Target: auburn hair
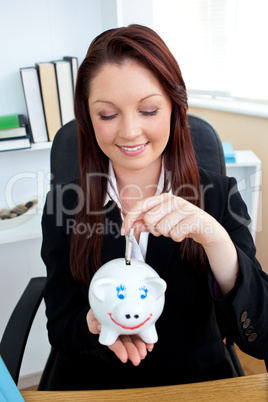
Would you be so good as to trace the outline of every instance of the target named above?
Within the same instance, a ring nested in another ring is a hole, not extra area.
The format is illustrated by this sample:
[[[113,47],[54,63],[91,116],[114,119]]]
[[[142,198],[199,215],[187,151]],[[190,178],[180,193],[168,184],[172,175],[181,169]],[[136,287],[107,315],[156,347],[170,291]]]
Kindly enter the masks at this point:
[[[172,109],[169,140],[163,154],[165,162],[165,177],[170,176],[165,182],[164,191],[167,191],[168,182],[173,193],[190,201],[197,206],[202,207],[202,196],[200,186],[200,178],[190,134],[187,116],[187,110],[188,106],[186,88],[178,63],[164,42],[155,31],[145,26],[135,24],[126,27],[111,29],[102,33],[93,40],[88,50],[87,54],[78,71],[74,102],[75,115],[78,127],[80,166],[80,180],[81,190],[84,196],[88,200],[76,216],[76,224],[87,223],[93,227],[99,223],[103,223],[104,215],[96,212],[103,210],[107,187],[107,180],[109,160],[97,144],[89,112],[88,101],[90,94],[90,83],[100,70],[102,66],[108,63],[120,64],[127,60],[134,60],[141,63],[154,73],[172,101]],[[94,232],[89,241],[86,234],[73,234],[71,239],[70,258],[71,271],[76,281],[88,284],[94,273],[101,266],[101,252],[103,240],[103,235]],[[187,238],[181,243],[181,257],[186,258],[193,264],[199,266],[204,265],[205,258],[202,246]],[[90,189],[88,182],[88,174],[90,174]],[[86,209],[90,204],[90,212]]]

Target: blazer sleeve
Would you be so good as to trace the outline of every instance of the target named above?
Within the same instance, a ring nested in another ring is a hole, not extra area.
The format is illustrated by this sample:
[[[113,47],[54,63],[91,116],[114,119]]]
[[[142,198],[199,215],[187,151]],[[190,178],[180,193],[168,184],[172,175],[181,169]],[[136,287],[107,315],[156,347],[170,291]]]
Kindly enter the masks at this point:
[[[106,350],[98,341],[98,336],[94,335],[89,332],[86,320],[86,316],[89,309],[88,294],[88,287],[78,283],[73,279],[70,268],[69,257],[71,230],[74,223],[75,202],[77,195],[74,184],[67,188],[59,187],[53,190],[48,193],[43,213],[42,222],[43,239],[42,243],[41,254],[47,269],[47,282],[44,295],[46,305],[47,325],[50,343],[56,348],[84,354],[96,353],[105,360],[109,360]]]
[[[262,269],[256,257],[256,249],[250,232],[248,228],[250,221],[246,206],[237,188],[237,184],[234,178],[225,178],[227,192],[223,193],[223,186],[220,187],[219,196],[226,200],[225,205],[221,213],[221,217],[218,216],[220,222],[225,228],[229,234],[236,248],[239,262],[239,272],[238,279],[233,289],[223,297],[219,299],[214,297],[214,279],[210,270],[209,281],[210,291],[215,303],[216,309],[223,324],[231,335],[233,340],[244,352],[257,358],[262,359],[268,356],[268,276]],[[214,198],[215,201],[219,198]]]

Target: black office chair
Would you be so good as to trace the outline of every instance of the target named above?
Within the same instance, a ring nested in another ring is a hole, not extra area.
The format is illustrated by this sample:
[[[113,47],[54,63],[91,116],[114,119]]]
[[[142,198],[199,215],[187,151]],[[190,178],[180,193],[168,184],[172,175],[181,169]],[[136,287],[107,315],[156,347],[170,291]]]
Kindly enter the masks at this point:
[[[34,317],[42,299],[46,277],[32,278],[13,312],[7,325],[0,344],[0,354],[16,384],[18,381],[20,368],[23,355],[28,336]],[[75,179],[79,178],[77,126],[75,121],[71,121],[61,128],[56,135],[53,142],[51,152],[51,172],[52,174],[51,185],[62,184]],[[216,131],[209,123],[202,119],[193,115],[189,115],[189,120],[192,138],[196,154],[198,165],[203,168],[221,174],[225,174],[225,164],[221,141]],[[46,390],[46,381],[53,365],[57,352],[54,348],[52,348],[39,385],[39,390]],[[236,354],[233,342],[227,338],[226,346],[238,376],[244,375],[242,367]],[[266,366],[268,371],[268,359],[266,359]]]

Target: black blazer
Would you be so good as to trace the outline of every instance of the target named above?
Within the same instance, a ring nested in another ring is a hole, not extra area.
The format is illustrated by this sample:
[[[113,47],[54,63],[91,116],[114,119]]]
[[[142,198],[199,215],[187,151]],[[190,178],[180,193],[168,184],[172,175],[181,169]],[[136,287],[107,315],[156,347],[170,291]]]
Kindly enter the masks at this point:
[[[246,207],[237,189],[236,180],[201,171],[201,182],[204,194],[205,210],[221,223],[228,232],[237,250],[240,266],[240,271],[234,288],[222,298],[215,298],[215,282],[209,267],[206,272],[202,274],[185,260],[180,260],[180,244],[173,242],[170,238],[149,236],[146,262],[153,267],[167,283],[166,299],[164,310],[156,325],[159,339],[154,348],[137,368],[130,363],[122,364],[108,348],[99,344],[97,336],[89,333],[86,322],[86,315],[89,309],[88,296],[88,287],[75,282],[72,277],[69,265],[69,250],[71,230],[86,230],[82,227],[74,229],[75,212],[73,208],[77,193],[73,184],[56,189],[48,193],[42,221],[43,233],[42,256],[47,268],[47,283],[45,291],[46,310],[48,321],[48,333],[51,344],[60,351],[57,379],[52,385],[52,389],[92,389],[149,386],[191,382],[231,377],[234,373],[222,339],[223,335],[219,328],[226,328],[233,339],[244,352],[261,359],[268,355],[268,277],[262,270],[255,256],[255,247],[250,233],[247,227],[250,221]],[[102,262],[124,256],[125,238],[120,236],[121,220],[118,210],[111,201],[106,210]]]

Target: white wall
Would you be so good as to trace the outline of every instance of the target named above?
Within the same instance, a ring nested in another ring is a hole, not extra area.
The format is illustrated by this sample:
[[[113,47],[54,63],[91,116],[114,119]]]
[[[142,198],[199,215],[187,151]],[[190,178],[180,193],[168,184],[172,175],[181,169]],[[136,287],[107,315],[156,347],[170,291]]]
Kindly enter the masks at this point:
[[[117,0],[117,8],[118,22],[118,26],[126,26],[133,23],[136,23],[148,26],[148,27],[153,28],[153,0]]]
[[[21,67],[33,66],[38,62],[59,59],[66,55],[77,56],[80,64],[84,57],[92,39],[104,30],[118,26],[127,25],[131,23],[138,23],[153,27],[153,0],[27,0],[12,0],[8,1],[0,0],[1,21],[0,28],[0,115],[15,113],[26,114],[26,108],[19,71]]]
[[[114,28],[118,26],[117,7],[117,0],[100,0],[101,4],[102,23],[102,27],[103,31],[108,30],[106,29]]]
[[[0,74],[0,115],[12,113],[19,113],[26,114],[26,109],[20,77],[19,68],[31,66],[38,62],[59,59],[66,55],[77,56],[80,64],[83,59],[91,40],[103,30],[102,20],[103,2],[98,0],[12,0],[8,1],[0,0],[1,19],[0,30],[0,47],[1,51]],[[105,0],[107,5],[114,2]]]
[[[26,114],[26,108],[19,71],[20,67],[26,67],[34,65],[38,62],[55,60],[67,55],[76,56],[80,64],[92,39],[104,30],[118,26],[127,25],[131,23],[139,23],[152,27],[153,23],[152,10],[153,0],[39,0],[12,0],[8,1],[0,0],[1,21],[0,28],[0,47],[1,51],[0,74],[0,115],[15,113]]]

